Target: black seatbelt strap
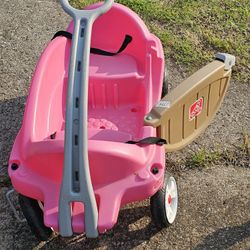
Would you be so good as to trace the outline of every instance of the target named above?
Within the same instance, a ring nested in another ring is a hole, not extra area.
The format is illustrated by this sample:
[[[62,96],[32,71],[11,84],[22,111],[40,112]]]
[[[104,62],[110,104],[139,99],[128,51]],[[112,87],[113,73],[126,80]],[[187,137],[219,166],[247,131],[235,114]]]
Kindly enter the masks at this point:
[[[95,48],[91,48],[91,52],[92,54],[96,54],[106,56],[114,56],[118,54],[119,54],[126,49],[129,43],[131,43],[132,39],[132,37],[128,35],[126,35],[122,44],[120,48],[117,52],[110,52]]]
[[[163,146],[161,145],[167,144],[167,141],[164,139],[157,137],[149,137],[145,138],[139,141],[129,141],[125,143],[131,144],[135,144],[140,146],[151,145],[155,144],[158,145]]]
[[[128,44],[132,42],[132,37],[130,35],[126,35],[122,44],[120,48],[117,52],[110,52],[106,51],[96,48],[91,48],[91,51],[89,51],[93,54],[96,54],[106,56],[114,56],[121,53],[122,52],[127,48]],[[54,36],[52,39],[52,40],[59,36],[62,36],[67,38],[68,39],[72,40],[72,34],[70,32],[64,31],[58,31]]]
[[[58,31],[53,37],[51,40],[53,40],[57,37],[62,36],[67,38],[71,40],[72,40],[72,34],[70,32],[64,31]]]

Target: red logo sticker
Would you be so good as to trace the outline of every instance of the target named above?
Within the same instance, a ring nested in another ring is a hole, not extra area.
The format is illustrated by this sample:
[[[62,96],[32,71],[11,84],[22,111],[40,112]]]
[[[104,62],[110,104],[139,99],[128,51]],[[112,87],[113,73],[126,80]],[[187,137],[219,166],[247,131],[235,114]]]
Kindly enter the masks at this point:
[[[203,108],[203,99],[202,97],[200,98],[194,103],[190,106],[189,111],[189,120],[191,121],[201,113]]]

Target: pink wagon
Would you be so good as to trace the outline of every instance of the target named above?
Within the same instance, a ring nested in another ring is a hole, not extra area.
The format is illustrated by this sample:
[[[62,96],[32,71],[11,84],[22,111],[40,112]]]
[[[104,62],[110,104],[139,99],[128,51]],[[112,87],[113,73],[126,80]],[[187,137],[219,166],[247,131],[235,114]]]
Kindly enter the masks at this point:
[[[101,4],[95,4],[82,11],[69,6],[68,0],[60,0],[64,10],[74,18],[66,32],[58,32],[43,52],[39,60],[32,80],[22,126],[14,143],[9,162],[9,174],[14,188],[19,194],[19,199],[22,210],[32,230],[39,239],[47,240],[53,230],[68,238],[71,234],[86,232],[87,237],[95,237],[116,225],[120,208],[129,203],[150,198],[152,220],[161,228],[172,224],[176,217],[178,202],[177,187],[174,177],[165,171],[165,151],[172,151],[182,148],[199,135],[212,119],[223,99],[228,86],[232,67],[235,60],[233,56],[226,54],[218,54],[215,60],[197,72],[168,94],[167,83],[164,79],[165,66],[163,49],[160,40],[149,31],[143,22],[134,12],[120,4],[113,4],[113,0],[107,0]]]

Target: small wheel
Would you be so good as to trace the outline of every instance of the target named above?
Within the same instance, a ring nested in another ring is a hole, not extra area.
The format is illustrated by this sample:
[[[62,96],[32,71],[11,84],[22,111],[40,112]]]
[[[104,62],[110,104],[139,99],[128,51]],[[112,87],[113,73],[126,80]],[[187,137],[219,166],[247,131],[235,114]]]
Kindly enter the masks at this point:
[[[176,217],[178,205],[178,196],[177,185],[175,180],[173,176],[172,176],[168,173],[166,173],[166,174],[163,186],[155,195],[151,197],[150,202],[150,207],[151,211],[152,219],[158,228],[163,228],[167,227],[173,223]]]
[[[167,68],[165,65],[164,74],[163,83],[162,87],[162,91],[161,98],[162,98],[166,95],[168,94],[169,88],[169,79],[168,79],[169,77]]]
[[[53,231],[52,229],[45,226],[43,220],[43,213],[42,204],[38,202],[38,201],[19,194],[19,203],[22,211],[31,229],[31,230],[40,241],[47,241],[51,236]]]

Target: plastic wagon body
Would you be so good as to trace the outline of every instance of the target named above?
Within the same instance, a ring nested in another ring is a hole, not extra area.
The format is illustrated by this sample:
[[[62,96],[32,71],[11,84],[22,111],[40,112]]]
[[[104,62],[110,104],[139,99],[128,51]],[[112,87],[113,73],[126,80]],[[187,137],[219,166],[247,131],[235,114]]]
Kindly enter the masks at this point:
[[[124,143],[130,140],[137,140],[147,137],[156,136],[156,129],[143,125],[143,118],[160,97],[164,65],[164,57],[162,47],[159,39],[152,35],[139,17],[129,9],[116,3],[109,12],[98,19],[94,25],[91,46],[111,51],[119,47],[123,40],[126,33],[133,37],[133,43],[126,49],[126,53],[113,57],[105,57],[98,55],[90,55],[88,140],[91,177],[99,210],[98,227],[100,233],[113,227],[116,222],[120,207],[128,203],[150,197],[162,186],[165,167],[165,151],[163,147],[156,145],[141,147]],[[50,43],[43,53],[37,65],[31,85],[22,127],[17,137],[10,157],[9,166],[14,163],[19,165],[18,171],[13,170],[9,167],[9,172],[14,188],[24,195],[43,202],[44,206],[44,224],[58,231],[58,203],[63,170],[65,116],[66,94],[71,41],[63,37],[58,37]],[[74,202],[72,213],[72,223],[73,231],[77,233],[84,232],[84,206],[78,202]],[[151,171],[154,167],[158,167],[159,172],[156,176]],[[72,32],[73,28],[72,22],[67,30]],[[56,132],[55,138],[51,139],[52,135]],[[114,24],[113,20],[117,20]],[[112,29],[108,28],[112,25]]]

